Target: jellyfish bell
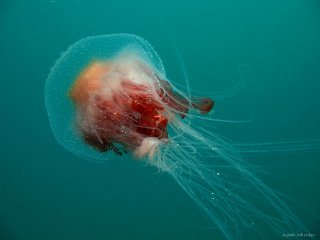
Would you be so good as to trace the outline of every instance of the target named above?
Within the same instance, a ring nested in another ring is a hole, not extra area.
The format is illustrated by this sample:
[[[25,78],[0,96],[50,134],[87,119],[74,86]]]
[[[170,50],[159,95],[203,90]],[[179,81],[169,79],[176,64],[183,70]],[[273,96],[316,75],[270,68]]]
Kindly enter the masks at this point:
[[[175,91],[165,76],[165,71],[161,59],[149,43],[138,36],[127,34],[114,34],[103,36],[91,37],[81,40],[73,45],[63,54],[52,69],[46,84],[46,104],[53,133],[60,144],[76,154],[86,157],[104,160],[111,156],[106,152],[113,152],[119,156],[126,152],[130,152],[139,158],[146,156],[153,157],[160,143],[165,143],[168,139],[168,122],[172,122],[177,116],[184,117],[190,108],[198,109],[203,114],[209,112],[213,106],[213,101],[209,98],[200,98],[196,97],[189,100],[182,95]]]
[[[128,52],[130,48],[131,55],[135,55],[147,62],[156,69],[159,76],[165,75],[164,69],[161,60],[149,44],[141,38],[132,35],[124,34],[116,34],[112,35],[91,37],[80,40],[68,48],[61,56],[53,67],[46,82],[45,95],[45,101],[51,127],[55,137],[61,145],[70,151],[78,155],[89,159],[104,160],[108,159],[109,155],[102,151],[97,151],[97,148],[92,147],[94,138],[91,145],[85,141],[77,124],[81,121],[85,121],[84,116],[79,113],[80,108],[84,106],[89,97],[90,88],[94,88],[94,84],[99,84],[99,80],[93,77],[86,82],[84,74],[97,76],[105,71],[109,61],[122,52]],[[86,140],[90,142],[89,135]],[[112,81],[114,88],[116,83]]]
[[[242,229],[246,229],[254,235],[255,222],[262,221],[276,232],[306,231],[304,225],[275,193],[258,178],[239,154],[229,143],[206,128],[192,124],[192,120],[203,119],[198,114],[207,114],[212,110],[214,103],[210,97],[192,97],[180,91],[167,79],[161,59],[151,45],[145,40],[135,35],[127,34],[113,34],[82,39],[68,48],[52,68],[45,87],[45,101],[51,127],[57,141],[68,150],[80,156],[90,159],[104,160],[128,153],[145,162],[171,175],[174,179],[208,216],[217,227],[226,239],[242,239]],[[255,204],[258,198],[260,204]]]

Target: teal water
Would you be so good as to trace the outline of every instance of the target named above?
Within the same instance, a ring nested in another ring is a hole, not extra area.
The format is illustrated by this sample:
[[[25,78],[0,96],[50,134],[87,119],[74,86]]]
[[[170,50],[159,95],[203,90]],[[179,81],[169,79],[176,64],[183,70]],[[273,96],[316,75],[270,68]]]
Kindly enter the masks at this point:
[[[3,0],[0,4],[0,79],[1,83],[0,106],[0,142],[0,239],[108,239],[112,240],[133,239],[224,239],[222,235],[192,201],[168,175],[157,173],[156,169],[145,167],[129,158],[115,158],[103,164],[94,163],[77,157],[60,146],[53,137],[44,104],[44,86],[51,67],[69,45],[86,36],[124,32],[137,34],[148,40],[162,58],[168,78],[185,85],[182,71],[175,53],[178,48],[185,63],[192,90],[216,93],[227,91],[240,82],[245,81],[245,86],[235,93],[222,95],[212,94],[216,101],[214,116],[219,119],[246,121],[234,123],[202,123],[214,125],[216,132],[239,144],[320,139],[319,97],[320,83],[320,7],[318,2],[309,0],[261,1],[180,1],[163,1],[159,3],[148,1],[32,1]],[[260,173],[260,177],[275,191],[280,193],[286,203],[302,220],[314,236],[299,239],[318,239],[320,222],[314,215],[320,215],[320,191],[318,185],[320,178],[320,151],[295,151],[296,144],[273,144],[284,151],[276,153],[271,151],[276,147],[261,147],[258,154],[243,154],[249,162]],[[280,233],[271,233],[267,227],[258,225],[256,230],[259,234],[251,239],[284,239]],[[247,239],[244,229],[242,238]]]

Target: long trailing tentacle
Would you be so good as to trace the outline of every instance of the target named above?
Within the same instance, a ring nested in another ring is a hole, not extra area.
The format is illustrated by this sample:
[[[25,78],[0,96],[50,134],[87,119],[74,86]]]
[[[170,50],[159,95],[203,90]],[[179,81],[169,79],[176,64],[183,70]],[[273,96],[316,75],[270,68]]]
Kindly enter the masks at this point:
[[[229,143],[218,137],[213,135],[208,136],[202,129],[196,128],[191,128],[186,124],[180,121],[176,121],[172,127],[179,134],[179,129],[183,129],[184,134],[168,143],[170,146],[163,145],[160,158],[165,160],[160,160],[155,162],[160,169],[169,173],[186,192],[210,218],[227,239],[244,239],[243,232],[258,235],[259,233],[255,230],[257,225],[262,222],[266,224],[278,234],[289,232],[302,231],[306,231],[306,227],[303,224],[279,197],[279,196],[262,181],[257,176],[255,172],[233,147]],[[201,151],[197,151],[198,147],[201,147]],[[197,146],[193,144],[197,140]]]

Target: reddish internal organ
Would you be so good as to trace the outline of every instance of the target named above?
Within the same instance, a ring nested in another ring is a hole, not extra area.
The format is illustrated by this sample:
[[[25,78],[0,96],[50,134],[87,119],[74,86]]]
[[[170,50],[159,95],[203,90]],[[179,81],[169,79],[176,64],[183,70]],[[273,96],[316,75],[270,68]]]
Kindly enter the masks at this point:
[[[85,69],[76,80],[70,90],[70,96],[75,106],[78,117],[77,124],[81,135],[87,143],[98,150],[103,152],[111,150],[117,154],[121,155],[123,151],[133,151],[140,146],[144,138],[151,137],[161,139],[168,139],[168,124],[171,119],[169,116],[179,113],[183,118],[191,106],[199,110],[203,113],[209,112],[213,106],[213,101],[199,98],[194,102],[191,98],[190,102],[179,94],[175,93],[169,83],[156,77],[153,83],[141,81],[133,81],[128,77],[119,76],[103,81],[103,76],[110,75],[114,66],[110,64],[102,62],[94,62]],[[130,71],[128,74],[123,76],[130,76]]]
[[[168,119],[161,115],[161,113],[164,109],[160,102],[156,101],[151,95],[146,93],[150,91],[147,86],[139,84],[135,84],[129,81],[125,80],[121,83],[122,90],[125,90],[127,94],[124,96],[122,91],[113,95],[111,99],[105,99],[98,95],[95,99],[96,103],[95,103],[99,110],[97,116],[96,115],[97,124],[104,128],[109,127],[116,127],[114,133],[106,137],[110,139],[119,139],[119,136],[129,131],[134,133],[138,133],[148,137],[167,138],[167,129]],[[105,126],[107,122],[112,122],[113,126]]]

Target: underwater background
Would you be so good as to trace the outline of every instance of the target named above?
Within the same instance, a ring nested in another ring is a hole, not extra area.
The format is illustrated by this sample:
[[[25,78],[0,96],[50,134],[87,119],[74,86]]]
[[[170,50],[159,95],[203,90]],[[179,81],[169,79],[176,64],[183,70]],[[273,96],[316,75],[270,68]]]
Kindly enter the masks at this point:
[[[264,151],[262,146],[258,154],[243,154],[249,163],[261,173],[260,178],[282,196],[284,200],[308,227],[312,237],[290,239],[320,239],[320,187],[320,155],[319,144],[311,151],[303,151],[301,145],[296,152],[294,141],[320,140],[320,2],[315,0],[278,0],[258,1],[252,0],[196,1],[94,0],[90,1],[78,0],[1,0],[0,5],[0,169],[0,240],[89,239],[101,240],[144,239],[164,240],[183,239],[224,239],[222,235],[182,189],[166,174],[140,164],[128,157],[116,157],[104,163],[97,163],[77,157],[60,146],[56,141],[51,131],[44,103],[44,85],[51,68],[60,56],[71,44],[87,36],[116,33],[130,33],[138,35],[150,42],[162,59],[169,79],[183,85],[185,81],[177,53],[181,54],[188,73],[191,89],[206,92],[216,100],[214,118],[233,120],[237,122],[202,122],[204,128],[208,124],[213,124],[216,132],[238,144],[288,142],[287,144],[274,144]],[[279,233],[271,233],[261,226],[257,231],[268,239],[286,239]],[[244,85],[238,91],[231,90],[240,83]]]

